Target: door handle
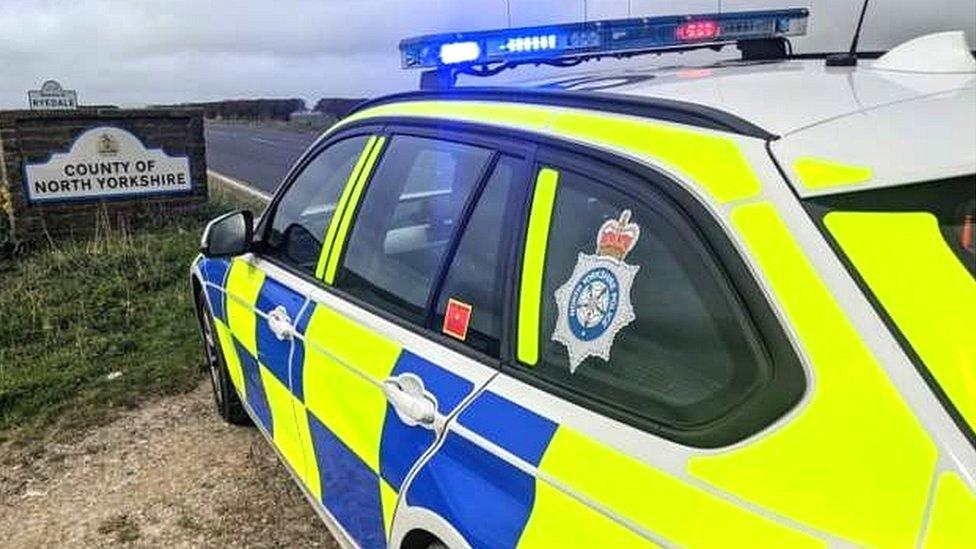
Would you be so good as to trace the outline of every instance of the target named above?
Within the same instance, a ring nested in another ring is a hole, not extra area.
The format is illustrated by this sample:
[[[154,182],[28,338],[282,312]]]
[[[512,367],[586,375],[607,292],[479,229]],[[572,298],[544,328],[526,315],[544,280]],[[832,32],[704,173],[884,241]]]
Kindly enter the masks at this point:
[[[269,328],[278,340],[292,339],[296,332],[291,320],[286,309],[280,305],[268,313],[267,317],[267,321]]]
[[[437,403],[435,397],[425,389],[422,379],[413,373],[405,373],[385,380],[382,385],[385,395],[401,420],[409,426],[419,426],[436,430],[437,426]]]

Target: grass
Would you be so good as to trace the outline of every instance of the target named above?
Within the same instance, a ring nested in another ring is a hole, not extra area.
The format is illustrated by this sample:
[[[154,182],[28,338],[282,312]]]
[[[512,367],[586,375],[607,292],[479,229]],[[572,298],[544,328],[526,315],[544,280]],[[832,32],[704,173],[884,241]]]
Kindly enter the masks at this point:
[[[192,389],[201,380],[203,359],[189,282],[189,265],[196,254],[202,229],[208,219],[235,206],[225,197],[219,197],[197,212],[155,216],[135,230],[100,220],[96,234],[86,240],[56,241],[11,260],[0,260],[0,441],[29,442],[53,431],[75,430],[111,419],[117,411],[134,407],[151,396],[175,394]]]

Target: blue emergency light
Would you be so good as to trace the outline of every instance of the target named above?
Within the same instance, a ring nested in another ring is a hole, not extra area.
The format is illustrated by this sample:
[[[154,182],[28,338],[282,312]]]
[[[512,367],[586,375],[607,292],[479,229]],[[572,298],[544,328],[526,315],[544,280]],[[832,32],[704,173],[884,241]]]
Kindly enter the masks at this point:
[[[806,8],[714,14],[621,19],[534,27],[429,35],[405,39],[400,44],[402,67],[453,70],[482,66],[512,66],[529,63],[565,64],[585,59],[604,57],[623,57],[641,54],[708,47],[718,48],[731,43],[777,40],[805,34],[809,12]]]

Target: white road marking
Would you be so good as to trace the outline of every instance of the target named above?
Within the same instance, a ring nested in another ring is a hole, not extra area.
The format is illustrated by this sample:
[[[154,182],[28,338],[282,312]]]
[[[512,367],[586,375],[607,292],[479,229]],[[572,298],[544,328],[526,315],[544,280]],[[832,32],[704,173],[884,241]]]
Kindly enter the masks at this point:
[[[221,183],[262,200],[269,202],[273,195],[255,189],[248,185],[248,184],[215,171],[207,169],[207,176],[216,179]]]

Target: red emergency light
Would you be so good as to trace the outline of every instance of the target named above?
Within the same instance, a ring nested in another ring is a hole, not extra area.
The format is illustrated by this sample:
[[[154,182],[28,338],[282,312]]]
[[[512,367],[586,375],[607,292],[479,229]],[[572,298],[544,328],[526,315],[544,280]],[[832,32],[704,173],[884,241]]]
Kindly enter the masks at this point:
[[[696,41],[713,39],[720,35],[720,26],[718,22],[713,20],[697,20],[683,23],[677,26],[676,31],[676,38],[680,41]]]

